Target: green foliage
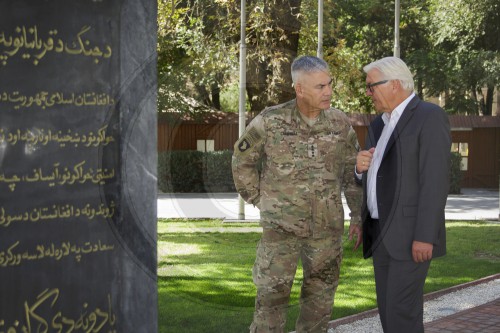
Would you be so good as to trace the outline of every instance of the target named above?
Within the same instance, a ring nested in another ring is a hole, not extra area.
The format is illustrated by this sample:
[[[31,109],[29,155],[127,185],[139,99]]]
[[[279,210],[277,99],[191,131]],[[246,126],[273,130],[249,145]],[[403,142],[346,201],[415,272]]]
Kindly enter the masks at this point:
[[[221,109],[226,112],[230,112],[235,113],[239,112],[239,86],[236,82],[232,84],[229,84],[222,89],[221,94]]]
[[[455,152],[451,152],[450,178],[450,186],[449,193],[452,194],[460,194],[461,192],[461,183],[462,179],[461,162],[462,158],[460,154],[460,153]]]
[[[361,57],[361,61],[364,65],[368,62],[385,56],[392,55],[392,48],[393,34],[391,22],[393,22],[394,12],[394,7],[393,2],[384,0],[367,0],[363,1],[341,0],[338,1],[328,0],[329,5],[325,4],[325,11],[329,21],[329,25],[336,28],[329,34],[325,34],[328,39],[324,41],[326,46],[336,46],[338,40],[343,39],[347,42],[346,46]]]
[[[359,15],[351,16],[351,11],[358,11],[353,8],[352,1],[339,1],[325,0],[324,5],[323,44],[323,58],[329,65],[333,81],[333,90],[332,105],[348,113],[370,113],[373,109],[372,103],[365,93],[365,81],[364,74],[361,69],[367,61],[366,52],[360,52],[352,42],[356,39],[351,36],[351,19],[357,19]],[[300,19],[303,27],[300,32],[300,41],[299,54],[317,54],[317,2],[303,1],[302,3]]]
[[[438,0],[428,0],[430,11],[430,17],[428,30],[430,35],[429,41],[433,44],[433,52],[438,52],[446,55],[448,60],[442,68],[446,71],[444,76],[434,75],[438,78],[442,78],[443,87],[437,87],[427,80],[429,88],[446,94],[445,107],[446,111],[452,113],[481,114],[492,115],[493,90],[500,85],[500,41],[498,37],[500,33],[500,5],[498,0],[454,0],[446,2]],[[483,93],[483,87],[488,87],[487,93]]]
[[[400,29],[400,42],[401,58],[407,62],[415,75],[416,89],[420,96],[442,96],[448,113],[491,115],[494,89],[500,85],[500,6],[499,0],[410,0],[401,2]],[[233,93],[239,66],[240,16],[240,2],[235,0],[158,0],[158,102],[160,111],[177,111],[194,113],[202,105],[231,112],[235,111],[237,96]],[[247,93],[250,112],[255,113],[268,106],[293,96],[289,74],[290,63],[295,55],[317,54],[317,2],[294,0],[247,0],[246,42],[247,46]],[[365,95],[363,65],[380,58],[393,54],[394,32],[394,0],[324,0],[323,56],[330,66],[335,83],[332,101],[334,106],[348,112],[374,112],[371,103]]]
[[[438,0],[428,0],[433,17],[432,23],[433,27],[433,38],[436,44],[444,44],[445,47],[459,52],[483,48],[497,51],[500,50],[500,45],[498,38],[500,31],[499,21],[500,15],[500,5],[498,0],[450,0],[445,2]]]
[[[254,262],[256,245],[260,238],[260,232],[210,232],[200,233],[195,226],[196,220],[187,221],[189,231],[173,232],[169,220],[161,220],[158,227],[158,281],[159,303],[159,331],[163,333],[176,332],[194,333],[203,332],[246,332],[251,322],[254,308],[255,287],[252,282],[252,266]],[[433,260],[425,286],[425,294],[478,279],[498,273],[500,260],[500,224],[473,222],[457,222],[447,221],[448,254],[444,257]],[[333,318],[340,318],[376,308],[376,301],[373,272],[371,260],[364,260],[360,250],[353,252],[352,243],[347,241],[348,224],[346,222],[344,236],[344,255],[333,312]],[[286,332],[292,331],[297,317],[302,271],[299,264],[289,303]],[[198,221],[202,224],[215,222]],[[179,220],[174,224],[183,224]]]
[[[297,54],[301,28],[299,18],[301,10],[300,5],[302,0],[254,0],[247,2],[246,40],[247,54],[246,88],[250,105],[250,115],[255,115],[269,105],[282,103],[291,99],[295,96],[292,85],[290,65]]]
[[[454,73],[450,67],[449,54],[440,50],[424,49],[419,49],[409,54],[406,60],[410,68],[416,69],[414,76],[419,95],[423,96],[424,92],[430,96],[437,96],[444,91],[448,91],[450,78]]]
[[[177,192],[181,193],[230,192],[235,192],[231,169],[231,165],[232,151],[226,151],[205,152],[193,151],[172,151],[159,153],[158,158],[158,185],[160,190],[167,193]],[[461,194],[461,189],[462,174],[461,167],[461,157],[459,153],[453,152],[451,154],[450,179],[449,194]]]
[[[173,151],[160,153],[158,157],[158,163],[159,189],[164,192],[204,192],[202,172],[203,168],[203,153],[196,151]]]
[[[208,192],[212,193],[223,192],[236,192],[231,171],[231,164],[232,152],[228,151],[205,152],[193,151],[171,151],[159,153],[158,160],[158,186],[161,191],[168,193],[174,192],[185,193],[201,193]]]
[[[231,4],[235,1],[219,1],[215,2],[200,0],[158,0],[158,73],[159,103],[158,108],[160,112],[173,109],[177,111],[187,111],[190,107],[185,103],[179,103],[179,99],[190,97],[201,103],[211,107],[220,107],[219,92],[229,76],[235,69],[237,65],[237,50],[238,46],[235,42],[238,31],[235,21],[240,16]]]
[[[225,151],[220,151],[204,153],[203,164],[203,177],[206,191],[211,193],[218,192],[236,192],[232,175],[232,170],[231,166],[232,158],[232,152],[227,150]]]
[[[332,105],[341,110],[348,113],[369,113],[373,108],[371,101],[366,95],[365,90],[365,80],[364,75],[360,68],[362,68],[361,57],[345,46],[345,40],[339,40],[336,47],[329,47],[325,49],[324,60],[329,64],[333,82],[333,96]]]

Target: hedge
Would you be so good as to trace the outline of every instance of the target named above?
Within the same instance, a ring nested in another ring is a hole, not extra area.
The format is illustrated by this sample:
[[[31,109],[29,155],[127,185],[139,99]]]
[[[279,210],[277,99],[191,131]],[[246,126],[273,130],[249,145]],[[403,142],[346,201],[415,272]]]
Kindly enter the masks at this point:
[[[167,193],[201,193],[236,192],[232,176],[231,167],[231,163],[232,151],[224,150],[226,151],[205,152],[193,151],[172,151],[159,153],[158,158],[158,186],[161,191]],[[457,153],[451,153],[450,187],[449,194],[461,194],[461,187],[462,173],[460,169],[461,163],[461,156]]]
[[[456,152],[452,152],[451,155],[450,178],[450,183],[449,194],[461,194],[461,183],[462,179],[461,162],[462,158],[460,154]]]
[[[236,192],[232,176],[231,165],[232,151],[225,150],[225,151],[206,152],[192,151],[177,151],[163,152],[158,154],[158,186],[161,191],[167,193],[197,193]]]

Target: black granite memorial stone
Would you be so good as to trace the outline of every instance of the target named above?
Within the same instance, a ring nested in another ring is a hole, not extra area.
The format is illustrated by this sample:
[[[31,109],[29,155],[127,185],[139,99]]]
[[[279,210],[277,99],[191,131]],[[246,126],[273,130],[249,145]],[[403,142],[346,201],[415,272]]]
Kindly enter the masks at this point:
[[[156,227],[156,0],[17,0],[0,2],[0,333],[33,332],[157,332]]]

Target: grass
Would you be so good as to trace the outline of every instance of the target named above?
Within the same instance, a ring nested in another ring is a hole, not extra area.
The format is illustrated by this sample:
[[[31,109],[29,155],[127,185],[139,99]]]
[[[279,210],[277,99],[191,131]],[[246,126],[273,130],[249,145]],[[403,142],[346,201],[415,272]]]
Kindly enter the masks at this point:
[[[200,231],[206,228],[230,228],[253,227],[259,227],[259,223],[249,222],[237,223],[239,222],[224,223],[219,219],[207,219],[203,220],[191,219],[159,219],[158,228],[158,234],[178,232],[183,232],[190,233]]]
[[[235,224],[223,223],[219,220],[162,220],[158,224],[158,281],[159,303],[159,333],[178,332],[195,333],[228,332],[247,332],[253,315],[255,288],[252,282],[251,272],[255,256],[255,249],[261,234],[257,232],[244,233],[232,232],[197,232],[202,228],[230,228],[233,232],[242,227],[259,226],[253,223]],[[480,222],[447,222],[448,255],[432,262],[425,289],[426,293],[471,281],[500,272],[500,224]],[[351,242],[346,242],[344,248],[344,257],[341,270],[340,284],[336,294],[333,315],[334,319],[354,314],[376,307],[372,265],[371,260],[364,260],[360,249],[354,253]],[[293,288],[288,312],[287,331],[292,331],[298,314],[298,301],[303,272],[299,266]]]

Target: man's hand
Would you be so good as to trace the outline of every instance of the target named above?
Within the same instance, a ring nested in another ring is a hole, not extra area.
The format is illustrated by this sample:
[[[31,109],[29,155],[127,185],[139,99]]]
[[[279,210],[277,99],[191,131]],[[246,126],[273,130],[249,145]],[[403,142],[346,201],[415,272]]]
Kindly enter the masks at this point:
[[[356,161],[356,171],[359,175],[360,174],[367,171],[370,167],[373,156],[373,154],[375,150],[375,148],[371,148],[370,150],[365,150],[361,151],[357,154]]]
[[[356,241],[354,245],[354,250],[357,250],[362,241],[362,231],[360,225],[356,225],[352,224],[354,225],[350,225],[349,232],[349,240],[352,240],[354,235],[356,235]]]
[[[412,250],[412,255],[414,262],[419,263],[433,259],[432,258],[433,245],[432,243],[428,243],[416,241],[413,241]]]

